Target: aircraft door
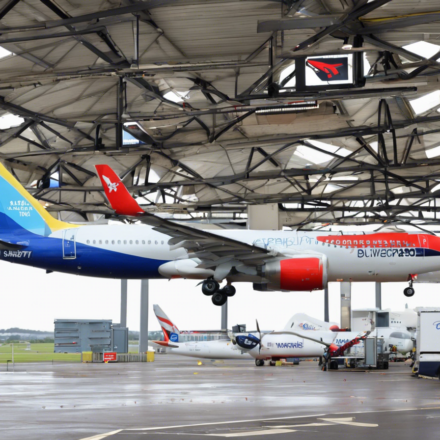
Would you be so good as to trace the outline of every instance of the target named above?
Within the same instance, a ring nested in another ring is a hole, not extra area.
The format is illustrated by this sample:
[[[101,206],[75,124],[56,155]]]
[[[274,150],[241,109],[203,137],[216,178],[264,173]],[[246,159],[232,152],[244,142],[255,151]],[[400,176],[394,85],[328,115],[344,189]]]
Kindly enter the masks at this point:
[[[63,259],[76,259],[76,239],[77,229],[66,229],[68,230],[64,230],[63,243]]]

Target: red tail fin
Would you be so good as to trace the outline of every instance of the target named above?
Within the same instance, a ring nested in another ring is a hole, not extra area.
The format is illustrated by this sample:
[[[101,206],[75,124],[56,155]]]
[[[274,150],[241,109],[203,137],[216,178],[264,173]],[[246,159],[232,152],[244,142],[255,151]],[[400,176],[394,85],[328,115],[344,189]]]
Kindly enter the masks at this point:
[[[95,167],[104,189],[105,193],[110,204],[117,214],[125,215],[136,216],[144,212],[142,209],[130,194],[116,173],[107,165],[96,165]]]

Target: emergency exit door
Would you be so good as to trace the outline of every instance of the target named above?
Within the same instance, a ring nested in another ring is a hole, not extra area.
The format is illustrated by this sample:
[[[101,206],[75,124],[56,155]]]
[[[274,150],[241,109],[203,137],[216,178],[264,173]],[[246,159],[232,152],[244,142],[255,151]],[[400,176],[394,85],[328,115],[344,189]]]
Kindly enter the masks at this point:
[[[63,259],[76,259],[76,237],[77,229],[68,229],[64,231],[63,242]]]

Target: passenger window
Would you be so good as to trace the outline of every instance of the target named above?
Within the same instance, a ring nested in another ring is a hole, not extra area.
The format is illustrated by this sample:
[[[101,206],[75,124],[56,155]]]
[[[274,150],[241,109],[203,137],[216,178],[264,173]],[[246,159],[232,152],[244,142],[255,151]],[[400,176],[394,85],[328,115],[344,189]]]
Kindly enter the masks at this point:
[[[115,243],[115,241],[113,239],[111,243],[113,246]]]
[[[102,240],[99,240],[99,244],[102,244]]]
[[[164,243],[164,241],[161,241],[162,246]]]
[[[133,244],[133,241],[131,240],[129,241],[130,245]]]
[[[127,243],[127,241],[125,240],[123,242],[125,246]]]
[[[93,240],[93,244],[96,244],[96,242],[97,241]]]
[[[158,243],[158,241],[155,241],[156,246]]]
[[[90,242],[90,240],[87,240],[87,244],[91,243]]]
[[[142,244],[145,245],[145,241],[143,240],[142,239]]]
[[[138,245],[139,243],[138,239],[137,241],[136,239],[135,244]]]
[[[118,244],[121,244],[121,240],[118,240]]]
[[[107,241],[106,239],[105,244],[108,244],[108,240]]]

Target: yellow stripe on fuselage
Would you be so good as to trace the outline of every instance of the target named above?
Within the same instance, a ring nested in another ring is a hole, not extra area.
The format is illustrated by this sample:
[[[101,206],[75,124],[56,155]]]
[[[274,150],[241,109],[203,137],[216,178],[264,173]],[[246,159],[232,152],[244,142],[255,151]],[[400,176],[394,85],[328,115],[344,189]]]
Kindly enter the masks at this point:
[[[0,176],[5,179],[8,183],[26,199],[39,214],[43,219],[51,230],[53,232],[63,229],[66,229],[79,227],[79,225],[70,224],[56,219],[32,196],[4,166],[1,162],[0,164]]]

